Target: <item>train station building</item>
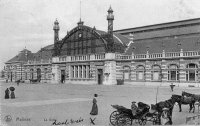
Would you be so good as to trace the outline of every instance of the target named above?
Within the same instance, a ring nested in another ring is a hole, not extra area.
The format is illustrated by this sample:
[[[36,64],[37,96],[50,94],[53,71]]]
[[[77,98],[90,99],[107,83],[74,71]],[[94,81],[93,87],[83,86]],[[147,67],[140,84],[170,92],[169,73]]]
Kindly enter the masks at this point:
[[[53,27],[54,33],[54,43],[43,48],[37,52],[33,53],[27,49],[22,50],[20,53],[5,63],[6,65],[6,77],[8,81],[15,81],[20,79],[26,81],[33,80],[37,80],[41,82],[53,83],[78,84],[92,84],[115,85],[120,82],[124,82],[124,84],[130,84],[133,82],[168,82],[191,83],[200,83],[200,18],[165,23],[133,28],[117,30],[113,31],[114,19],[114,15],[111,6],[108,11],[107,19],[108,25],[107,31],[102,31],[92,27],[84,25],[84,22],[80,20],[77,24],[77,26],[69,31],[64,38],[60,39],[59,36],[59,22],[56,20]]]

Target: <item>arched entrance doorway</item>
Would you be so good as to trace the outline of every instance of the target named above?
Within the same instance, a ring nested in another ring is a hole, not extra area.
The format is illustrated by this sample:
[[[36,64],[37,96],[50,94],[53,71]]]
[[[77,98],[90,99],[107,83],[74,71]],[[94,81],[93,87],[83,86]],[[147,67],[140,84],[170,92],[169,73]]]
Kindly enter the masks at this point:
[[[141,65],[139,65],[138,67],[137,65],[136,72],[136,79],[139,81],[144,81],[145,79],[145,67]]]
[[[30,69],[30,79],[32,79],[33,81],[34,77],[34,72],[33,74],[34,70],[32,69]]]
[[[41,69],[39,67],[37,70],[37,79],[39,83],[41,80]]]
[[[128,66],[124,66],[123,69],[123,76],[124,80],[130,80],[130,67]]]
[[[157,81],[161,80],[161,69],[159,65],[154,65],[152,66],[151,75],[151,80],[153,81]]]
[[[44,79],[46,83],[47,77],[47,73],[48,69],[46,67],[44,70]]]
[[[99,85],[103,84],[103,69],[97,69],[97,79],[99,80],[97,80]]]
[[[13,73],[11,71],[10,73],[10,81],[12,82],[13,77]]]
[[[186,81],[197,81],[198,79],[198,66],[196,64],[192,63],[191,63],[187,65],[186,68],[187,69],[186,72]]]
[[[61,83],[64,83],[65,81],[65,70],[61,70]]]

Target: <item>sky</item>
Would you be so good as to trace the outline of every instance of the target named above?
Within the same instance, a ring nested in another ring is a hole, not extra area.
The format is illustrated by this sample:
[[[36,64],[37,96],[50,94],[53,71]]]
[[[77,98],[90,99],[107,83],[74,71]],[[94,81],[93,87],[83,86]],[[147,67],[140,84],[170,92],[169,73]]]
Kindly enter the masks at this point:
[[[0,0],[0,70],[4,68],[4,63],[16,55],[25,48],[35,53],[40,49],[48,45],[53,44],[53,24],[56,18],[59,21],[60,29],[59,35],[61,40],[65,36],[67,32],[77,26],[77,22],[81,19],[85,25],[92,27],[96,26],[96,29],[107,31],[107,21],[106,19],[107,11],[111,5],[114,12],[114,30],[130,28],[149,25],[169,22],[189,19],[196,18],[200,18],[200,0]]]

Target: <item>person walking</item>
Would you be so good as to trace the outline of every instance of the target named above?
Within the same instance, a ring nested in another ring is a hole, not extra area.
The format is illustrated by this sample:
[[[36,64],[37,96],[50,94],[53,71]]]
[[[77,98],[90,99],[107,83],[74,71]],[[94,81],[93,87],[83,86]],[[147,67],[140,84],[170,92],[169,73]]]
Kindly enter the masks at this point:
[[[5,90],[5,99],[9,99],[9,94],[10,92],[8,88]]]
[[[19,86],[20,80],[17,80],[16,82],[18,87]]]
[[[11,91],[11,99],[15,99],[15,95],[14,91]]]
[[[92,116],[94,116],[98,115],[98,111],[97,100],[95,99],[99,96],[96,94],[94,94],[93,103],[92,108],[90,114]],[[96,118],[95,116],[92,120],[91,116],[90,119],[90,123],[94,125],[95,125],[94,121]]]
[[[15,99],[15,93],[14,92],[15,88],[13,87],[11,87],[9,88],[11,92],[10,97],[11,99]]]

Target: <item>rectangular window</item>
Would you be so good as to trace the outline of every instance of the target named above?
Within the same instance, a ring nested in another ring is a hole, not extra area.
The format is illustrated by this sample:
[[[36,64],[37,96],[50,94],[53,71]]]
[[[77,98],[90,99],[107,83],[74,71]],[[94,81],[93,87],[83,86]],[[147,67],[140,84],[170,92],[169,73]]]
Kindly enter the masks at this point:
[[[78,78],[78,66],[75,66],[75,78]]]
[[[91,48],[88,47],[87,50],[87,54],[90,54],[91,52]]]
[[[86,54],[86,48],[83,48],[83,54]]]
[[[174,80],[175,82],[176,78],[176,71],[171,71],[171,80]]]
[[[79,78],[82,78],[82,66],[80,64],[79,69]]]
[[[90,65],[88,65],[88,78],[90,78]]]
[[[25,80],[27,80],[27,72],[25,72]]]
[[[86,65],[83,65],[83,78],[86,78]]]
[[[71,69],[72,73],[71,71],[72,75],[71,74],[72,78],[74,78],[74,74],[75,70],[74,72],[74,66],[71,67],[72,71]]]

